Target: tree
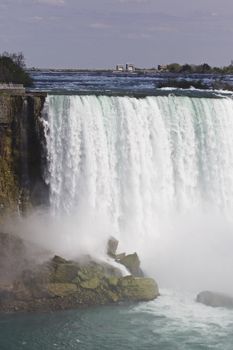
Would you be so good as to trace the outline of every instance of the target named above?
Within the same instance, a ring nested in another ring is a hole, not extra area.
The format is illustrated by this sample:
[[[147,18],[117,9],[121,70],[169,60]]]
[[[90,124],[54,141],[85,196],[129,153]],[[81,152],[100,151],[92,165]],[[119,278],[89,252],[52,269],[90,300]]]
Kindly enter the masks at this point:
[[[209,73],[211,71],[211,67],[206,63],[205,62],[202,66],[202,73]]]
[[[192,73],[192,69],[191,65],[187,64],[186,64],[182,66],[180,70],[180,73]]]
[[[181,67],[181,65],[177,63],[172,63],[167,66],[168,71],[174,73],[178,73],[180,71]]]
[[[14,54],[16,53],[11,54],[4,52],[0,57],[0,82],[7,83],[11,83],[22,84],[26,86],[31,86],[32,84],[32,79],[29,74],[25,71],[25,61],[24,56],[22,53]]]
[[[3,51],[2,57],[6,57],[11,58],[13,62],[23,69],[27,68],[26,67],[25,60],[25,58],[22,52],[16,53],[12,53],[12,54],[7,52],[6,50],[4,53]]]

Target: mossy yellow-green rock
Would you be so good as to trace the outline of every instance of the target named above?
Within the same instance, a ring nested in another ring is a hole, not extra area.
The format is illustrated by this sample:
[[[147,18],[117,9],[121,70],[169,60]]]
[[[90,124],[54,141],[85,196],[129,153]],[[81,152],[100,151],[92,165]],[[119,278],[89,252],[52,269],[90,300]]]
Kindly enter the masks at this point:
[[[85,289],[92,289],[92,290],[97,288],[100,284],[101,281],[100,281],[98,277],[94,277],[91,279],[86,281],[82,281],[80,284],[81,287]]]
[[[0,273],[2,268],[3,276],[6,276],[6,272],[8,267],[8,255],[13,256],[19,254],[19,258],[12,267],[18,272],[13,276],[13,280],[9,279],[0,285],[0,311],[14,311],[15,307],[19,310],[33,311],[34,310],[58,310],[63,309],[76,308],[80,306],[101,305],[123,301],[147,301],[155,299],[159,294],[157,285],[153,279],[132,276],[122,277],[121,271],[105,262],[98,262],[90,260],[75,262],[77,261],[69,261],[57,256],[39,265],[31,260],[25,261],[21,267],[19,263],[27,254],[26,247],[23,240],[8,234],[0,234],[0,246],[2,246],[2,255],[0,259]]]
[[[140,261],[138,256],[137,253],[133,253],[133,254],[126,255],[121,258],[116,260],[118,262],[125,266],[133,276],[138,277],[142,277],[143,275],[143,273],[140,267]]]
[[[51,276],[51,282],[62,283],[71,282],[77,277],[78,273],[79,266],[77,264],[73,263],[64,263],[57,265],[57,266],[54,272]]]
[[[159,296],[159,292],[158,287],[155,281],[151,278],[145,278],[128,276],[119,279],[119,290],[122,297],[124,299],[140,301],[147,301],[152,300]]]
[[[104,276],[104,267],[99,264],[92,262],[93,263],[89,263],[83,266],[80,266],[80,268],[78,272],[78,277],[83,281],[89,280],[96,276],[100,279],[102,279]]]
[[[107,280],[108,285],[110,285],[112,287],[116,287],[118,285],[119,279],[119,278],[115,276],[110,276],[112,277],[108,277]]]
[[[77,287],[75,284],[69,283],[49,283],[47,288],[49,293],[53,294],[55,296],[60,297],[64,297],[70,295],[71,295],[77,292]]]
[[[91,277],[92,279],[93,274],[89,272],[87,268],[81,268],[78,272],[78,278],[83,281],[86,281],[90,279]]]

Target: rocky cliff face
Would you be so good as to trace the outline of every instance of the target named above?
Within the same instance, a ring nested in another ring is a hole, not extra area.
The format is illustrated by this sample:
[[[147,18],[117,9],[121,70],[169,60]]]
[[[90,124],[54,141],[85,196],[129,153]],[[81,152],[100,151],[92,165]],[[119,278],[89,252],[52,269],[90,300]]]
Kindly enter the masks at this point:
[[[47,190],[42,177],[43,149],[43,126],[41,118],[41,114],[45,99],[45,96],[27,95],[15,95],[11,93],[0,94],[0,220],[2,221],[6,214],[12,215],[19,212],[23,213],[32,205],[38,205],[42,203],[42,197],[44,202],[46,202]]]

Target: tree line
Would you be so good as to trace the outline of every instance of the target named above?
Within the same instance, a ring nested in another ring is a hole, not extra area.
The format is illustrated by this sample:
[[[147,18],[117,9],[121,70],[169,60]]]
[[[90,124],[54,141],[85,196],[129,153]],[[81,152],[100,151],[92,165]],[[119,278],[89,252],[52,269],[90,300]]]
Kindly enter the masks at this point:
[[[166,66],[166,71],[173,73],[177,73],[196,74],[194,73],[201,74],[233,74],[233,64],[227,65],[229,66],[219,67],[212,67],[208,64],[206,63],[199,65],[195,65],[187,64],[181,65],[177,63],[171,63]]]
[[[3,52],[0,56],[0,83],[9,83],[22,84],[25,86],[31,86],[33,82],[31,77],[30,76],[25,70],[26,67],[25,60],[24,56],[22,52],[17,53],[13,53]]]

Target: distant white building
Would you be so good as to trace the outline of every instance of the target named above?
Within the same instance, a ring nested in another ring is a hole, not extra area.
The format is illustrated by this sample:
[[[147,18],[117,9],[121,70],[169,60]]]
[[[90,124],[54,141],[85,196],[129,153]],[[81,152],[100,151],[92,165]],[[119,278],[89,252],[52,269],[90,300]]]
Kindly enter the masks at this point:
[[[132,64],[127,63],[126,66],[126,71],[129,72],[134,72],[135,70],[135,66]]]
[[[116,71],[124,71],[124,65],[119,64],[117,65],[116,66]]]
[[[166,71],[168,67],[168,66],[164,64],[160,64],[159,66],[158,64],[158,71]]]

